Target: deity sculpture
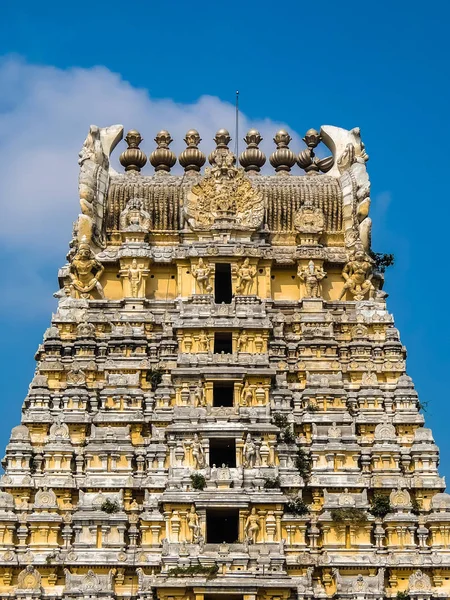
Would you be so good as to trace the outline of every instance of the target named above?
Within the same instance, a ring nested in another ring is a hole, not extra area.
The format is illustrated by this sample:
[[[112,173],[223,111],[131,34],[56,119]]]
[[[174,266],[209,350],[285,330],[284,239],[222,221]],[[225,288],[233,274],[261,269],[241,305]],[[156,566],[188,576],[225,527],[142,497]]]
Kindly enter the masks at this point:
[[[190,511],[187,516],[187,522],[188,526],[191,536],[191,543],[195,543],[199,541],[201,529],[199,522],[199,518],[196,512],[194,503],[192,505]]]
[[[242,331],[239,335],[237,342],[237,351],[240,352],[247,352],[248,338],[248,334],[247,336],[246,330],[242,330]]]
[[[143,270],[142,266],[138,265],[136,259],[133,259],[130,266],[128,267],[127,274],[130,284],[131,297],[136,298],[143,296],[142,290],[143,276]]]
[[[251,406],[253,402],[254,394],[254,386],[250,386],[249,382],[247,381],[246,381],[241,393],[241,406]]]
[[[128,202],[125,209],[120,214],[119,222],[120,224],[120,229],[126,231],[149,231],[150,227],[150,214],[143,209],[143,200],[136,198],[131,198]]]
[[[261,528],[260,523],[260,519],[256,512],[256,508],[253,507],[246,521],[244,529],[245,529],[246,539],[248,543],[256,544],[257,536]]]
[[[344,286],[339,299],[340,301],[344,296],[348,290],[357,302],[364,299],[365,295],[369,293],[369,298],[373,298],[375,290],[372,281],[373,274],[372,261],[365,252],[361,243],[355,244],[355,249],[349,261],[345,266],[341,274],[345,280]]]
[[[241,266],[237,269],[238,283],[236,288],[236,292],[241,295],[250,295],[252,291],[253,286],[253,282],[256,275],[256,269],[249,264],[249,259],[245,257],[245,259]]]
[[[204,330],[201,330],[198,339],[198,350],[201,352],[208,352],[209,350],[209,340]]]
[[[254,442],[250,433],[248,433],[243,447],[243,464],[245,468],[254,468],[256,463],[257,451],[256,445]]]
[[[201,294],[210,294],[212,291],[212,286],[210,285],[211,267],[205,264],[202,258],[200,258],[197,267],[192,267],[192,273],[197,282],[198,288],[198,292]]]
[[[70,285],[72,298],[89,298],[91,292],[95,289],[101,298],[105,298],[103,288],[99,281],[99,279],[104,271],[104,267],[95,257],[88,243],[83,239],[79,246],[77,253],[76,253],[70,266],[70,277],[71,281]]]
[[[206,406],[206,402],[204,390],[204,389],[200,380],[199,382],[195,389],[194,390],[194,406],[197,407],[204,407]]]
[[[194,468],[199,469],[204,468],[205,464],[205,456],[203,447],[198,435],[199,434],[194,434],[194,437],[191,443],[192,455],[194,462]]]
[[[320,282],[326,277],[326,273],[322,267],[317,267],[311,259],[307,266],[299,267],[298,268],[297,274],[301,281],[305,283],[306,291],[306,297],[311,298],[317,298],[321,297],[321,287]]]

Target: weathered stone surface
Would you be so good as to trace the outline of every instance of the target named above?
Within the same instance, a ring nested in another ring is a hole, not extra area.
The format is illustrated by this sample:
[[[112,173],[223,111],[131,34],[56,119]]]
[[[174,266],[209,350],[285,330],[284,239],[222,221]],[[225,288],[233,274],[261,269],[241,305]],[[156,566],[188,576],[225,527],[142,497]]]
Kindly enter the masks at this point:
[[[132,129],[122,161],[127,170],[123,176],[109,170],[109,154],[123,133],[120,126],[103,129],[92,126],[80,157],[80,194],[83,210],[66,264],[59,270],[59,304],[37,353],[37,368],[23,406],[22,423],[13,429],[6,450],[0,495],[0,596],[22,598],[177,600],[217,600],[226,593],[243,600],[395,597],[399,591],[418,598],[450,596],[450,498],[437,471],[439,453],[431,431],[425,427],[413,381],[405,372],[405,350],[386,306],[382,278],[370,256],[370,186],[365,164],[368,158],[357,130],[347,131],[327,126],[304,135],[308,147],[297,159],[308,175],[289,175],[296,159],[285,131],[276,134],[277,151],[270,157],[278,176],[257,174],[265,159],[258,148],[258,132],[247,135],[249,147],[240,160],[247,170],[237,168],[226,130],[219,130],[208,173],[199,172],[204,162],[195,130],[186,136],[188,148],[180,159],[187,177],[167,173],[175,161],[160,133],[153,159],[157,175],[140,175],[145,156],[138,146],[143,138]],[[319,160],[312,151],[321,139],[334,155]]]

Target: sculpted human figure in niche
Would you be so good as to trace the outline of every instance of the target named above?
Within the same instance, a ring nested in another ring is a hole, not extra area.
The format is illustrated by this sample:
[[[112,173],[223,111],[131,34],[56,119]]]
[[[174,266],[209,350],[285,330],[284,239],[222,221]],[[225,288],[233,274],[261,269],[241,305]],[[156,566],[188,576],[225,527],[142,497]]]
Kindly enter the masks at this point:
[[[254,386],[251,386],[248,381],[246,381],[241,393],[241,406],[251,406],[253,402],[254,394]]]
[[[244,261],[237,271],[238,279],[238,283],[236,289],[236,293],[243,295],[247,295],[251,294],[253,286],[253,282],[256,275],[256,269],[250,265],[248,257]]]
[[[80,244],[77,252],[74,257],[70,266],[70,277],[71,281],[70,285],[72,298],[89,298],[94,288],[102,299],[104,296],[103,288],[99,281],[104,269],[103,265],[96,259],[88,243],[84,239]]]
[[[194,462],[194,469],[202,469],[205,465],[205,459],[204,450],[201,442],[199,438],[198,434],[194,434],[193,442],[192,440],[191,445],[192,451],[192,455]]]
[[[243,449],[243,463],[245,468],[254,468],[256,463],[257,451],[256,445],[253,440],[251,434],[249,433],[246,438]]]
[[[237,351],[240,352],[247,352],[248,350],[248,336],[246,330],[242,330],[242,331],[239,335],[237,342]]]
[[[198,339],[198,350],[201,352],[208,352],[209,350],[209,342],[208,337],[203,329],[202,331],[201,329]]]
[[[195,543],[199,541],[201,528],[200,529],[199,518],[195,509],[194,503],[191,507],[190,511],[187,516],[188,526],[191,536],[191,543]]]
[[[206,403],[204,389],[200,380],[194,391],[194,406],[197,407],[205,407]]]
[[[210,285],[211,267],[205,264],[202,258],[200,258],[197,266],[192,268],[192,273],[197,282],[198,288],[198,293],[203,294],[210,294],[212,291],[212,286]]]
[[[143,281],[143,268],[137,264],[137,260],[133,259],[128,269],[127,275],[130,283],[130,287],[131,295],[134,298],[142,297],[144,294],[142,293]]]
[[[131,198],[128,202],[125,209],[121,212],[119,220],[121,230],[128,231],[149,231],[150,227],[150,214],[143,209],[143,200],[136,198]]]
[[[361,243],[357,243],[351,258],[342,271],[342,275],[345,280],[344,286],[339,299],[341,300],[345,295],[348,290],[357,302],[364,299],[365,295],[369,293],[369,298],[373,298],[375,289],[372,282],[373,272],[371,259],[365,252]]]
[[[317,298],[321,297],[321,287],[320,282],[326,277],[326,273],[322,267],[317,267],[311,259],[307,266],[299,267],[297,274],[301,281],[305,283],[306,291],[306,296],[310,298]]]
[[[257,536],[261,528],[259,523],[260,519],[256,512],[256,508],[254,506],[246,520],[245,527],[245,531],[247,542],[255,544],[257,539]]]

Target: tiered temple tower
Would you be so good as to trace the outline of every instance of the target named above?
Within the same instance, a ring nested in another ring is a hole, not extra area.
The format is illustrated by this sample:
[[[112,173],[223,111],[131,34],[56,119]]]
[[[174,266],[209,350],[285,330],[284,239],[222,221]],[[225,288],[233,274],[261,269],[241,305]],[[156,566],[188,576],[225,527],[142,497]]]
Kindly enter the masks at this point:
[[[13,429],[6,451],[0,496],[0,599],[276,600],[416,598],[422,600],[450,597],[450,498],[437,471],[438,450],[420,412],[419,400],[405,369],[405,350],[386,306],[378,257],[370,249],[370,185],[366,170],[367,155],[358,131],[326,126],[305,134],[306,149],[295,155],[287,131],[278,131],[270,162],[276,173],[260,174],[265,161],[258,131],[250,130],[237,167],[227,130],[218,131],[207,169],[196,130],[186,133],[186,148],[177,159],[185,174],[170,174],[177,158],[170,148],[171,134],[161,130],[149,160],[156,174],[140,174],[147,161],[138,131],[129,131],[120,161],[126,172],[119,174],[109,166],[109,155],[123,136],[122,127],[91,127],[80,154],[79,192],[82,211],[76,223],[67,262],[59,272],[58,308],[37,352],[37,370],[24,403],[22,423]]]

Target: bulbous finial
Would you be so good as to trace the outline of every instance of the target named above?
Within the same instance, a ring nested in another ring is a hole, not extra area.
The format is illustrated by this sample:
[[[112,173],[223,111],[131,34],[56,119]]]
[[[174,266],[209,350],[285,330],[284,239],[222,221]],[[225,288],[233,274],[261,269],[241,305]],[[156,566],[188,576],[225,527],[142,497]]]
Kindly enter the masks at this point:
[[[156,134],[154,141],[157,143],[157,149],[152,152],[149,157],[149,161],[155,169],[156,172],[169,172],[176,162],[176,156],[169,148],[170,143],[173,141],[170,134],[167,130],[162,130]]]
[[[187,148],[180,154],[178,159],[180,164],[184,169],[186,173],[191,172],[199,172],[206,160],[205,155],[197,148],[201,140],[199,133],[195,129],[191,129],[186,134],[184,140],[187,146]]]
[[[231,140],[228,130],[224,129],[219,129],[216,134],[214,138],[213,138],[216,144],[216,148],[209,154],[208,159],[209,163],[212,165],[214,164],[219,156],[230,155],[234,156],[229,149],[228,145]],[[235,162],[235,156],[234,159]]]
[[[318,131],[313,128],[310,128],[306,133],[304,137],[302,138],[303,140],[309,148],[315,148],[319,144],[321,140],[321,136]]]
[[[320,133],[313,128],[308,130],[303,138],[303,140],[307,146],[307,148],[299,153],[297,161],[299,166],[303,169],[307,175],[315,175],[321,172],[325,173],[331,169],[334,163],[334,160],[332,156],[320,159],[316,156],[314,150],[322,140]]]
[[[250,129],[244,139],[247,144],[247,148],[240,154],[239,161],[244,168],[246,172],[259,173],[266,160],[266,156],[258,147],[263,138],[261,136],[259,132],[255,129]]]
[[[289,144],[292,138],[286,130],[279,130],[273,139],[276,144],[277,148],[270,157],[270,164],[274,167],[276,172],[282,174],[286,174],[290,172],[291,168],[295,165],[297,160],[294,152],[289,149]]]
[[[146,154],[138,147],[143,140],[143,139],[137,130],[132,129],[126,134],[125,140],[129,147],[120,155],[119,160],[121,164],[125,167],[125,172],[129,171],[139,173],[145,165],[147,161]]]
[[[214,138],[213,138],[216,143],[216,147],[219,148],[226,148],[231,140],[231,138],[229,132],[225,129],[219,129],[216,134]]]

